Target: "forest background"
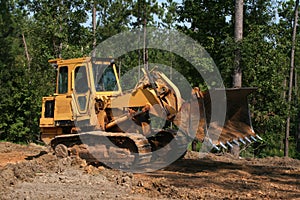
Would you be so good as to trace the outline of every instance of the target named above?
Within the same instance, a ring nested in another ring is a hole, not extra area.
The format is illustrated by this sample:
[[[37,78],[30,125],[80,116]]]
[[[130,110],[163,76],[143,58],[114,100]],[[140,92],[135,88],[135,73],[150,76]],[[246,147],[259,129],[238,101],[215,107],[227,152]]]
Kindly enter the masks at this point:
[[[234,52],[238,47],[241,51],[243,74],[242,87],[258,87],[257,91],[250,96],[251,114],[254,130],[263,138],[265,142],[253,144],[243,155],[260,157],[271,156],[283,156],[287,116],[291,117],[289,144],[289,156],[300,159],[300,109],[298,104],[300,96],[299,90],[300,52],[299,54],[300,43],[296,42],[295,50],[295,66],[293,79],[292,102],[287,101],[293,26],[295,1],[289,0],[244,0],[244,21],[243,40],[237,44],[234,39],[234,17],[235,3],[231,0],[132,0],[23,0],[0,0],[0,92],[0,140],[4,140],[25,143],[36,141],[39,134],[39,121],[42,97],[53,94],[55,85],[55,71],[48,63],[49,59],[61,57],[65,59],[84,56],[88,55],[95,45],[118,33],[136,28],[142,28],[143,19],[147,17],[147,26],[177,30],[189,36],[200,43],[208,52],[214,60],[222,76],[225,86],[232,87],[232,74],[234,70]],[[184,75],[193,86],[202,86],[198,76],[193,72],[192,67],[176,56],[165,51],[153,52],[149,51],[149,62],[160,63],[171,66]],[[132,66],[136,66],[142,55],[136,53],[123,58],[122,72],[128,70]],[[300,31],[296,36],[296,41],[300,39]],[[95,10],[95,27],[92,19]]]

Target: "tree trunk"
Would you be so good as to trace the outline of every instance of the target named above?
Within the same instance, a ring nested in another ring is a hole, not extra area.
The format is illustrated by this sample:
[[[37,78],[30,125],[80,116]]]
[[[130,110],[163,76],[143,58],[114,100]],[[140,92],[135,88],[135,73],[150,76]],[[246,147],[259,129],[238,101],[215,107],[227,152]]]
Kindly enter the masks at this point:
[[[300,111],[298,110],[298,117],[296,117],[297,121],[296,119],[296,131],[295,135],[296,143],[296,150],[299,154],[300,152]],[[299,108],[299,104],[300,105],[298,102],[299,101],[298,90],[298,78],[297,69],[297,65],[295,65],[294,79],[295,83],[294,82],[295,88],[295,94],[296,100],[295,98],[296,103],[296,107]]]
[[[238,88],[242,87],[242,74],[241,59],[242,61],[241,54],[241,50],[238,44],[242,41],[243,37],[243,4],[244,4],[243,0],[235,0],[235,12],[234,21],[235,19],[234,28],[234,39],[236,43],[238,46],[234,53],[235,54],[234,61],[234,69],[232,77],[233,79],[233,87]],[[236,157],[239,157],[240,152],[240,148],[237,144],[232,144],[234,148],[231,148],[231,154]]]
[[[92,17],[93,33],[93,47],[92,56],[95,57],[96,57],[96,42],[97,44],[96,35],[96,3],[94,2],[93,4]]]
[[[93,30],[93,49],[97,48],[96,47],[96,41],[97,43],[96,38],[96,6],[94,1],[93,6],[93,12],[92,16]]]
[[[243,38],[243,0],[236,0],[235,3],[235,19],[234,32],[234,36],[235,42],[239,45]],[[241,59],[242,61],[241,54],[241,49],[238,47],[235,51],[234,67],[233,78],[233,87],[237,87],[238,88],[242,87],[242,74]]]
[[[296,142],[297,140],[296,146],[296,150],[299,154],[300,152],[300,112],[298,112],[298,121],[296,135]]]
[[[143,38],[144,41],[143,42],[144,47],[143,48],[143,57],[144,67],[147,72],[148,70],[148,56],[147,41],[147,20],[146,16],[147,17],[145,13],[146,13],[144,10],[144,16],[143,29],[144,33]]]
[[[63,24],[62,14],[62,10],[64,2],[65,1],[61,0],[59,8],[58,7],[59,13],[58,11],[59,15],[59,22],[60,20],[59,27],[59,33],[62,33],[63,32],[63,28],[62,24]],[[59,38],[59,44],[58,57],[61,58],[62,58],[63,40],[62,42],[63,39],[61,38]]]
[[[31,59],[29,53],[27,46],[27,44],[24,33],[22,33],[22,38],[24,46],[26,56],[28,64],[28,69],[30,70]]]
[[[290,64],[290,69],[289,82],[288,101],[288,110],[290,110],[292,97],[293,82],[294,64],[295,49],[296,35],[298,19],[298,14],[299,0],[296,0],[295,10],[294,14],[294,22],[293,26],[292,43],[291,53]],[[291,118],[289,113],[288,115],[286,125],[285,141],[284,148],[284,156],[286,157],[290,156],[288,155],[289,145],[289,140],[290,124],[290,120]]]

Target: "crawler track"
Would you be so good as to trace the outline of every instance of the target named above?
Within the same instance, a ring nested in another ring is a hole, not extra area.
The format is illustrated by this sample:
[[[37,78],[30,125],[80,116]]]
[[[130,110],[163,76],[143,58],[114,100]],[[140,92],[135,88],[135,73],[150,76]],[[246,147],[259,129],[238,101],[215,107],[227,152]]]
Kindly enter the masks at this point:
[[[186,151],[188,142],[187,139],[183,133],[170,130],[157,131],[157,134],[148,138],[140,134],[134,133],[121,133],[98,131],[93,131],[76,134],[68,134],[57,136],[51,141],[51,145],[57,156],[61,157],[72,156],[78,156],[84,159],[89,163],[101,163],[112,168],[121,169],[126,171],[143,172],[156,170],[158,168],[165,167],[184,155]]]
[[[63,144],[68,151],[68,154],[58,155],[62,157],[70,155],[77,155],[85,160],[90,163],[95,162],[99,162],[113,168],[119,168],[125,170],[130,170],[133,168],[140,167],[144,164],[150,162],[151,158],[151,146],[148,142],[147,138],[142,135],[134,133],[116,133],[100,131],[93,131],[89,132],[75,134],[69,134],[57,136],[56,138],[51,141],[51,145],[55,152],[60,152],[61,146]]]

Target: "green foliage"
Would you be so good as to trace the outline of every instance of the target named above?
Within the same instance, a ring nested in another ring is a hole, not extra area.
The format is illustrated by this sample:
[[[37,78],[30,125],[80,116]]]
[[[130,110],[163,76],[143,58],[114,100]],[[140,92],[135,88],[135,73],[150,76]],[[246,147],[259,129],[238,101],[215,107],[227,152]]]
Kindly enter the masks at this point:
[[[186,0],[178,10],[181,22],[189,22],[191,27],[185,25],[179,28],[201,43],[211,55],[221,72],[224,82],[227,87],[231,87],[232,83],[232,75],[234,67],[234,53],[237,48],[241,49],[242,57],[243,83],[243,87],[258,87],[257,92],[251,95],[250,101],[253,125],[256,132],[264,138],[266,145],[259,145],[252,151],[255,156],[282,155],[286,120],[288,114],[296,115],[299,110],[295,104],[289,112],[285,96],[287,89],[285,83],[289,70],[289,54],[291,46],[291,22],[293,18],[293,9],[294,5],[293,1],[283,2],[278,2],[275,6],[272,1],[245,1],[244,28],[244,37],[242,43],[236,44],[233,39],[233,29],[234,19],[227,17],[233,14],[234,5],[230,2],[224,1],[221,2],[200,0],[194,1]],[[275,7],[279,7],[279,14],[280,18],[279,23],[275,23]],[[298,127],[295,120],[293,124],[294,130]],[[292,146],[295,144],[295,138],[291,138]],[[226,8],[228,9],[220,9],[220,7]],[[295,147],[290,147],[291,149],[295,149]]]
[[[83,25],[87,20],[87,15],[84,9],[84,1],[82,0],[67,1],[61,0],[55,0],[50,2],[43,0],[37,1],[30,1],[28,4],[29,12],[33,13],[33,19],[32,17],[34,27],[33,31],[38,31],[39,35],[37,39],[42,38],[42,44],[52,52],[49,52],[52,57],[57,57],[70,58],[74,56],[81,56],[90,50],[88,45],[89,35],[87,31]]]
[[[283,152],[283,143],[286,119],[290,111],[287,110],[288,106],[284,95],[286,91],[286,86],[284,85],[289,67],[288,51],[289,47],[288,43],[281,45],[281,38],[276,35],[281,31],[279,25],[275,24],[268,26],[252,25],[252,29],[243,40],[242,44],[239,45],[242,51],[243,81],[243,85],[249,87],[258,87],[257,91],[250,98],[253,125],[256,132],[263,137],[267,145],[265,146],[261,146],[262,149],[256,151],[257,155],[255,156],[281,156]],[[224,55],[226,56],[220,64],[223,74],[224,79],[228,83],[231,78],[230,73],[233,69],[232,65],[233,59],[233,49],[236,49],[234,42],[229,38],[224,45]]]
[[[229,36],[233,36],[233,30],[232,26],[226,18],[232,14],[234,8],[234,4],[230,1],[226,0],[185,0],[181,6],[178,6],[178,13],[180,22],[187,22],[190,24],[190,28],[185,24],[184,24],[178,28],[183,31],[201,44],[211,55],[215,61],[217,65],[220,56],[220,51],[222,51],[220,44]]]
[[[267,156],[282,155],[286,118],[289,113],[292,117],[290,155],[299,158],[299,151],[295,145],[300,144],[299,117],[299,104],[300,96],[298,90],[293,91],[293,104],[289,111],[285,96],[287,89],[286,82],[289,71],[289,58],[291,46],[291,32],[293,16],[294,1],[277,1],[249,0],[245,0],[244,15],[244,40],[238,44],[233,41],[234,9],[234,2],[227,0],[183,0],[181,4],[171,0],[158,1],[154,0],[147,1],[143,0],[76,0],[72,1],[60,0],[49,1],[43,0],[28,1],[16,0],[2,1],[0,3],[0,41],[1,45],[0,54],[0,89],[1,93],[0,102],[0,140],[7,140],[17,142],[28,142],[36,139],[39,133],[38,123],[41,109],[41,97],[53,93],[55,82],[54,69],[46,62],[50,59],[59,57],[70,58],[85,56],[92,50],[94,38],[90,16],[94,4],[97,11],[97,18],[95,38],[98,44],[116,34],[134,28],[141,28],[146,17],[148,26],[175,28],[196,40],[209,52],[220,71],[226,86],[231,87],[233,70],[234,52],[237,47],[241,48],[243,72],[243,86],[259,88],[250,98],[253,125],[255,130],[265,141],[249,148],[243,155]],[[193,86],[208,87],[188,61],[170,52],[156,49],[149,49],[149,62],[170,66],[183,75]],[[136,66],[143,64],[142,51],[133,51],[119,58],[122,74]],[[207,59],[199,59],[195,56],[190,58],[203,66],[203,71],[210,71],[211,62]],[[181,46],[170,39],[162,41],[166,47]],[[299,41],[296,48],[296,66],[300,67]],[[275,21],[275,7],[278,7],[279,20]],[[185,53],[193,55],[193,49],[187,49]],[[137,46],[142,46],[142,40],[135,41]],[[295,80],[299,80],[299,67]],[[166,72],[168,76],[172,78],[171,73]],[[299,81],[295,85],[300,87]]]

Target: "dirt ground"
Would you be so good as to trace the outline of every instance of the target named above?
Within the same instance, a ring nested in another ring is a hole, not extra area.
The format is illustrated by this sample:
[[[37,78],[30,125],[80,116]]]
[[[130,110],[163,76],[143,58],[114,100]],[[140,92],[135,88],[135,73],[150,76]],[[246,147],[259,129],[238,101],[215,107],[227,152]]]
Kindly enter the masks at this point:
[[[24,146],[6,142],[0,142],[0,199],[133,199],[137,200],[164,199],[283,199],[300,199],[300,160],[288,159],[276,157],[260,159],[251,158],[247,159],[241,158],[237,159],[227,154],[220,155],[208,154],[199,159],[199,153],[189,151],[185,157],[166,168],[155,172],[144,174],[133,174],[98,166],[87,165],[84,160],[77,158],[70,158],[58,159],[45,147],[34,144]]]

